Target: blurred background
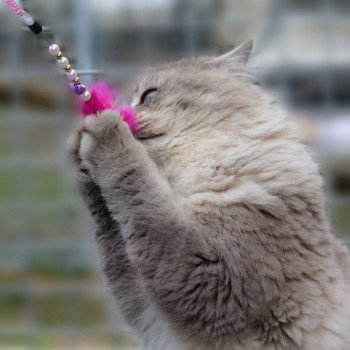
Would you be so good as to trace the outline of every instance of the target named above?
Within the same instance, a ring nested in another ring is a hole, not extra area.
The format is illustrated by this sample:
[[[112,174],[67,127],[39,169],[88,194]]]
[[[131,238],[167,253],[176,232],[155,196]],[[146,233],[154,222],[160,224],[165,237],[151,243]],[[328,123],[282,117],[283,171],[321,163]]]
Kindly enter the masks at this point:
[[[349,241],[350,226],[350,0],[58,0],[27,0],[21,2],[45,27],[46,35],[56,41],[71,60],[85,82],[101,77],[112,82],[123,81],[145,67],[162,61],[204,53],[215,54],[229,49],[250,38],[256,39],[250,64],[258,82],[281,104],[287,107],[291,116],[296,119],[308,144],[312,147],[325,177],[329,214],[336,233]],[[0,349],[136,349],[112,302],[100,272],[90,220],[79,198],[66,154],[65,141],[76,119],[65,86],[65,80],[47,53],[47,43],[28,31],[18,20],[8,13],[0,0]]]

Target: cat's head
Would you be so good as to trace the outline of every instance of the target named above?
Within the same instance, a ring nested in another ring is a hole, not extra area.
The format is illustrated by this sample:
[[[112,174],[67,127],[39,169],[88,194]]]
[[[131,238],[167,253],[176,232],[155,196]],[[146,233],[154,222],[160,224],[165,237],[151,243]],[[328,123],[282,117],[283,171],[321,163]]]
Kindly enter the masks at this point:
[[[247,62],[252,48],[252,41],[248,41],[232,51],[217,57],[209,57],[189,58],[166,64],[160,65],[147,71],[137,79],[131,98],[131,104],[135,108],[139,125],[139,130],[135,135],[147,148],[154,159],[168,157],[170,152],[177,148],[183,153],[186,145],[191,147],[198,142],[204,142],[211,137],[217,137],[215,131],[226,133],[232,138],[238,135],[236,131],[252,127],[253,120],[245,115],[245,111],[256,107],[262,97],[260,92],[248,78]]]

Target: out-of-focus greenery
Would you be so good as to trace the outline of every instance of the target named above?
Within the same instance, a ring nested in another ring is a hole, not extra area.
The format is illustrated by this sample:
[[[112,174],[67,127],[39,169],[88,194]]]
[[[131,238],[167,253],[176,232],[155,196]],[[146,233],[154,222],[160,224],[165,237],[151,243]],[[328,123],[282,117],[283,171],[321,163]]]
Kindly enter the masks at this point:
[[[16,171],[13,169],[3,169],[0,174],[0,199],[1,201],[12,200],[16,198],[18,194],[17,188],[16,177]]]
[[[14,293],[7,295],[0,297],[0,326],[18,326],[25,323],[24,312],[23,312],[28,305],[28,300],[29,300],[28,296],[21,294],[15,294]]]
[[[79,336],[74,335],[70,337],[60,336],[55,336],[35,335],[17,334],[2,337],[0,345],[0,350],[19,349],[26,349],[45,350],[49,349],[62,350],[72,349],[77,350],[134,350],[139,349],[133,344],[132,340],[124,335],[96,335],[92,336],[87,333]]]
[[[345,203],[345,204],[341,203],[343,204],[335,204],[333,210],[333,215],[332,220],[333,218],[334,233],[344,238],[347,242],[348,243],[350,243],[350,204]]]

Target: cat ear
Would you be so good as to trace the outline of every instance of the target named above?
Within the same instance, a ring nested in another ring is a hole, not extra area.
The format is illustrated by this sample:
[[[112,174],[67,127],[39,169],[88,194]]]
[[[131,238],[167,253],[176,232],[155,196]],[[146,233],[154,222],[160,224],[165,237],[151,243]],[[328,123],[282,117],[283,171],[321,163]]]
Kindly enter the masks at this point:
[[[236,70],[246,66],[250,56],[252,50],[253,44],[253,40],[248,40],[242,44],[227,53],[215,58],[216,63],[220,66],[229,70]]]

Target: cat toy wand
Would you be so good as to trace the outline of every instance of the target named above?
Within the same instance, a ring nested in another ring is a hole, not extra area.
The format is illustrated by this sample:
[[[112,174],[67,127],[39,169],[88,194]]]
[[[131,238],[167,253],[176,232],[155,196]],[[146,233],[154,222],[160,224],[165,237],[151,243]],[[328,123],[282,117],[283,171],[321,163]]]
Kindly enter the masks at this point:
[[[63,56],[60,47],[56,44],[51,42],[44,33],[41,24],[37,21],[29,14],[14,0],[3,0],[6,5],[13,11],[30,30],[33,34],[41,36],[49,45],[48,51],[50,55],[55,57],[59,66],[64,70],[69,81],[69,89],[76,95],[80,97],[80,109],[83,116],[91,115],[91,114],[95,115],[107,109],[111,109],[117,111],[129,126],[132,132],[137,131],[137,123],[134,110],[131,106],[121,106],[114,103],[114,101],[117,96],[117,92],[109,87],[108,85],[102,82],[97,82],[93,84],[88,88],[81,83],[77,71],[73,69],[67,57]]]

